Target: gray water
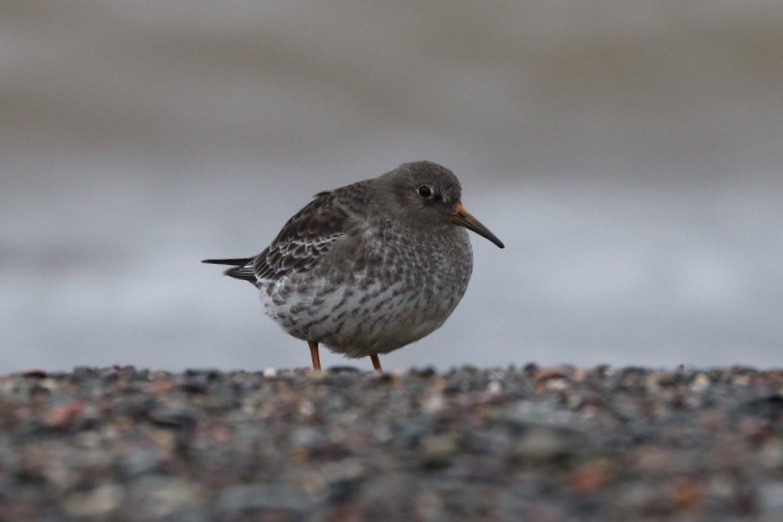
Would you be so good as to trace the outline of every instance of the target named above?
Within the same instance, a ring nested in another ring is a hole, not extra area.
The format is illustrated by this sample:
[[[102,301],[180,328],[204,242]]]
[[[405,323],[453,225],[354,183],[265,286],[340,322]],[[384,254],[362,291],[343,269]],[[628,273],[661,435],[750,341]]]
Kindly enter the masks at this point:
[[[74,366],[125,364],[175,370],[191,367],[246,368],[307,366],[307,346],[285,334],[266,316],[251,286],[222,277],[218,268],[198,263],[205,257],[256,255],[276,234],[280,226],[316,192],[383,173],[406,161],[429,158],[453,169],[462,180],[465,205],[507,244],[505,251],[474,235],[475,270],[467,295],[451,319],[432,336],[384,358],[385,367],[524,364],[723,365],[779,366],[783,335],[783,175],[783,5],[779,2],[493,2],[491,6],[459,1],[370,6],[364,2],[117,2],[4,2],[0,12],[0,373],[35,368],[60,371]],[[325,365],[352,363],[332,354],[323,354]]]

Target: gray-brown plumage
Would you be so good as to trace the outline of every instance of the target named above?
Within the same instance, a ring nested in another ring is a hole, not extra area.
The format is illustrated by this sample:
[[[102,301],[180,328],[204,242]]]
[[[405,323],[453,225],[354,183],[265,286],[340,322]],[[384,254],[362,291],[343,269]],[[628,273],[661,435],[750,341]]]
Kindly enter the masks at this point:
[[[314,368],[320,369],[318,343],[349,357],[370,356],[377,371],[382,370],[377,354],[385,354],[424,337],[442,325],[463,296],[472,272],[472,252],[466,228],[480,234],[503,249],[504,244],[462,206],[460,182],[450,170],[431,162],[422,161],[405,164],[379,177],[321,193],[287,222],[273,242],[258,257],[204,260],[208,263],[235,265],[225,272],[228,276],[249,281],[260,290],[266,312],[290,334],[309,343]]]

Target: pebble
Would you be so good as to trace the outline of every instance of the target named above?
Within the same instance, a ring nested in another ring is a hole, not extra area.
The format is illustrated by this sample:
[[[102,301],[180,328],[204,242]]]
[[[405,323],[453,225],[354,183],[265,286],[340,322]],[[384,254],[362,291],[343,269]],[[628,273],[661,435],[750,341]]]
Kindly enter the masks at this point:
[[[258,516],[275,516],[285,520],[289,519],[296,520],[303,518],[312,509],[310,496],[305,492],[297,488],[281,484],[237,484],[226,487],[219,494],[217,500],[216,511],[221,520],[243,520]]]

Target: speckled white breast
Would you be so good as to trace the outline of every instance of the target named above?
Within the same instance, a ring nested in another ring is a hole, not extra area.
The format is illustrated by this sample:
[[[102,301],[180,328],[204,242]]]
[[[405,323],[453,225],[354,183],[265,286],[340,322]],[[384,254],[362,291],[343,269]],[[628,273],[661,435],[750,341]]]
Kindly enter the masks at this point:
[[[345,260],[341,263],[334,263],[332,269],[288,276],[260,288],[266,313],[292,335],[304,340],[322,343],[337,352],[353,357],[389,352],[422,338],[441,326],[453,311],[464,294],[472,271],[472,256],[467,235],[461,228],[456,236],[461,245],[460,249],[448,248],[436,239],[424,249],[407,244],[384,244],[384,248],[394,248],[394,255],[383,252],[381,257],[387,261],[376,266],[358,261]]]

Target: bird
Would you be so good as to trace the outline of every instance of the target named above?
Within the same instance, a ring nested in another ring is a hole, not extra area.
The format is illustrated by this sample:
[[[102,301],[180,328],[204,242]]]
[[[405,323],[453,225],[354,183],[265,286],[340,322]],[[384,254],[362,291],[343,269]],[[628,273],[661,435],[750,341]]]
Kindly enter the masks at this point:
[[[431,161],[407,162],[380,176],[316,194],[310,202],[286,222],[275,239],[258,256],[226,259],[204,259],[203,263],[231,265],[223,274],[252,283],[260,293],[266,313],[289,334],[308,343],[313,369],[321,371],[319,344],[350,358],[370,357],[375,372],[384,372],[379,357],[416,341],[438,329],[452,313],[466,291],[473,266],[469,229],[503,249],[505,244],[463,207],[460,181],[451,170]]]

